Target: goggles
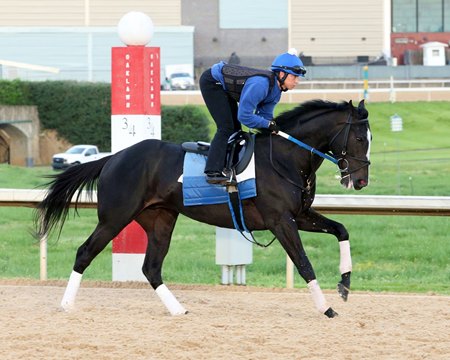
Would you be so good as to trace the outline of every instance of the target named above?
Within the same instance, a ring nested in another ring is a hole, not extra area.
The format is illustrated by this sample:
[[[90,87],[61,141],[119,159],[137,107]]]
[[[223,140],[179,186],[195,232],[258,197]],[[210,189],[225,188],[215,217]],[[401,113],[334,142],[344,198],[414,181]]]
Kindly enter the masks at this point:
[[[287,66],[280,66],[278,65],[274,67],[276,67],[278,68],[292,71],[295,75],[300,76],[304,76],[306,73],[307,72],[305,68],[300,66],[289,67]]]

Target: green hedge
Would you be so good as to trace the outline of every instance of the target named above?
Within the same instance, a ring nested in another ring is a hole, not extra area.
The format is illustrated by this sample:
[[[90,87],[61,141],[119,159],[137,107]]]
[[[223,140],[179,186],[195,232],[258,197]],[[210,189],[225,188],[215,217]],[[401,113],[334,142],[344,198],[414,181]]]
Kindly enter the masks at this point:
[[[42,129],[56,129],[59,135],[74,144],[81,143],[97,144],[102,151],[109,151],[111,147],[111,89],[110,84],[68,81],[22,82],[18,80],[12,81],[0,81],[0,105],[37,105]],[[208,118],[199,107],[192,106],[162,106],[161,110],[162,120],[162,140],[178,143],[185,141],[209,140]]]
[[[0,105],[31,105],[30,100],[31,101],[28,89],[24,84],[18,80],[9,81],[5,80],[0,80]]]
[[[111,116],[110,85],[83,82],[67,81],[48,81],[44,82],[31,82],[27,83],[34,104],[38,105],[39,116],[43,129],[56,129],[59,135],[74,144],[85,143],[98,145],[102,151],[110,151],[110,146]]]
[[[162,106],[162,139],[178,143],[186,141],[209,141],[209,122],[207,117],[200,107],[189,105],[184,106]]]

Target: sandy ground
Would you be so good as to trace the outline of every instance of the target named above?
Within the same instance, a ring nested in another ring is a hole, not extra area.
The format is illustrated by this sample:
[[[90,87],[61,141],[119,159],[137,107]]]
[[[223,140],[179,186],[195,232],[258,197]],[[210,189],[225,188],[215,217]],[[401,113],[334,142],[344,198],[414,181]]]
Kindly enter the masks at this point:
[[[25,280],[0,280],[0,359],[265,359],[450,359],[450,297],[433,295],[409,295],[362,293],[351,293],[348,303],[343,303],[335,292],[326,292],[327,300],[339,314],[339,318],[329,319],[315,311],[309,294],[302,290],[270,289],[233,286],[192,286],[168,285],[171,290],[190,312],[185,316],[171,317],[154,292],[142,283],[100,283],[84,281],[79,292],[75,310],[68,313],[59,310],[59,303],[64,291],[65,282],[41,282]]]

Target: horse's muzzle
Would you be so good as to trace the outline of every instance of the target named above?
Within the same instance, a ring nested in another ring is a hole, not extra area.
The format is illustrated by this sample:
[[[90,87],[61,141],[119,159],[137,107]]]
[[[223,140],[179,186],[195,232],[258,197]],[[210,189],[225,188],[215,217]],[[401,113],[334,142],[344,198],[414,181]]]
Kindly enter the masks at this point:
[[[355,190],[360,190],[368,185],[368,181],[364,179],[359,179],[354,182],[353,186]]]
[[[364,179],[358,179],[354,181],[351,177],[350,175],[347,175],[342,177],[340,182],[345,188],[350,189],[354,188],[356,190],[360,190],[368,185],[368,181]]]

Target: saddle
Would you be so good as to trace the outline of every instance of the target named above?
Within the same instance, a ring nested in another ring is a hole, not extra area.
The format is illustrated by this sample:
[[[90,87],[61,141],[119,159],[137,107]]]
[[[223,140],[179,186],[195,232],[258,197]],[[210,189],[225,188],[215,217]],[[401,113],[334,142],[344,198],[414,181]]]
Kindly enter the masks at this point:
[[[254,135],[241,130],[232,134],[228,140],[226,159],[226,169],[232,171],[234,177],[244,171],[248,165],[253,155],[255,139],[254,140]],[[187,152],[200,154],[207,156],[210,148],[210,144],[202,141],[196,142],[188,142],[182,143],[182,149]]]
[[[254,174],[254,161],[252,161],[254,149],[254,134],[250,134],[242,131],[239,131],[231,135],[228,141],[226,160],[226,169],[232,172],[232,181],[226,187],[208,184],[205,179],[203,172],[210,144],[203,142],[187,142],[182,144],[182,149],[186,152],[183,179],[183,200],[185,206],[212,204],[223,203],[228,203],[234,225],[239,232],[248,231],[245,224],[242,204],[241,200],[256,196],[256,186]]]

